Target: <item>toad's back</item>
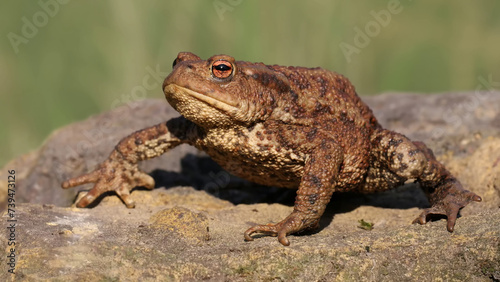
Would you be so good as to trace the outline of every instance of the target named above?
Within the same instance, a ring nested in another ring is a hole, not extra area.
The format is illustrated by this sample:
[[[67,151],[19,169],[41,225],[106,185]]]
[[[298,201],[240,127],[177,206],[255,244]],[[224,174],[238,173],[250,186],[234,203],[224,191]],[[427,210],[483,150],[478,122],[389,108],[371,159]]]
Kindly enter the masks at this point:
[[[376,129],[381,127],[370,109],[360,98],[357,94],[354,87],[347,78],[340,74],[320,68],[288,67],[273,65],[267,67],[275,71],[283,74],[287,79],[291,87],[289,99],[286,101],[291,105],[298,104],[293,116],[307,118],[307,117],[316,118],[326,115],[339,120],[349,119],[355,121],[356,125],[362,127],[367,126],[371,129]]]

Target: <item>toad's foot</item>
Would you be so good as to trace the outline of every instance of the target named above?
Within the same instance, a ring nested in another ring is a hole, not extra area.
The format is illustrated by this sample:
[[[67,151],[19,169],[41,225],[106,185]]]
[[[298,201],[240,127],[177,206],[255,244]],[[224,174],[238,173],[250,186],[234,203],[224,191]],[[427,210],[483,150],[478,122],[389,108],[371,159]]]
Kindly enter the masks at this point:
[[[312,220],[308,219],[306,214],[299,212],[295,211],[283,220],[277,224],[257,225],[250,228],[244,233],[244,237],[246,241],[253,241],[253,237],[251,235],[254,233],[260,233],[269,235],[274,236],[278,236],[278,240],[281,244],[289,247],[290,243],[286,236],[290,234],[309,229],[316,229],[319,225],[319,219],[314,219]]]
[[[431,207],[424,210],[413,222],[413,224],[417,223],[422,224],[426,223],[430,215],[443,215],[447,217],[447,229],[449,232],[453,232],[456,220],[459,213],[460,209],[464,207],[468,204],[473,201],[478,202],[482,201],[481,197],[474,193],[463,189],[459,183],[452,183],[449,188],[450,189],[446,189],[447,194],[443,199],[435,201]]]
[[[109,159],[98,166],[100,167],[91,172],[68,180],[62,183],[62,187],[66,189],[72,187],[88,183],[95,183],[94,187],[89,191],[87,192],[77,201],[76,206],[80,208],[86,207],[102,194],[108,191],[115,191],[128,208],[135,208],[135,203],[129,196],[132,189],[139,186],[145,187],[149,189],[153,189],[155,185],[154,179],[152,177],[138,169],[136,164],[131,164],[124,161],[119,162],[113,159]]]

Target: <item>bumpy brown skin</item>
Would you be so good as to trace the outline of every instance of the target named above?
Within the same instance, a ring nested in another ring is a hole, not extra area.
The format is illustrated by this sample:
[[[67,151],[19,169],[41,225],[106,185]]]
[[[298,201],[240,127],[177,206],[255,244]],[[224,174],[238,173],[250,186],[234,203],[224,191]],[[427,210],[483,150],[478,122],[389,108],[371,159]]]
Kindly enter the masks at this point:
[[[166,99],[182,116],[132,134],[121,141],[106,161],[91,173],[65,181],[62,186],[67,188],[94,181],[95,187],[77,202],[77,207],[85,207],[104,192],[114,190],[129,208],[135,205],[129,197],[130,190],[137,186],[154,188],[154,179],[137,169],[139,161],[159,156],[179,144],[188,143],[207,153],[226,170],[238,176],[260,184],[298,189],[293,212],[279,223],[251,227],[244,234],[245,239],[251,241],[253,232],[275,235],[283,245],[289,245],[288,234],[316,227],[334,191],[376,192],[393,188],[412,178],[418,181],[429,197],[432,207],[424,211],[414,222],[425,224],[429,214],[442,214],[448,217],[448,230],[452,232],[459,210],[472,201],[482,201],[479,196],[462,188],[461,184],[436,160],[431,151],[423,143],[411,141],[403,135],[382,128],[370,110],[359,98],[350,82],[342,75],[318,68],[270,66],[261,63],[235,62],[234,58],[224,55],[214,56],[205,61],[191,53],[180,53],[174,62],[174,68],[163,84]]]

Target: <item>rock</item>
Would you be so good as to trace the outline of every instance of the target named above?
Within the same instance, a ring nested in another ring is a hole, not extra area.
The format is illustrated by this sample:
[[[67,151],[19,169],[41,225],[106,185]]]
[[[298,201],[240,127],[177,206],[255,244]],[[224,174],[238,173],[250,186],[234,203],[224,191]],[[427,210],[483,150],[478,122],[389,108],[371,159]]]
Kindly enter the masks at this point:
[[[476,150],[471,154],[458,161],[449,161],[448,169],[455,174],[460,176],[464,185],[483,197],[483,201],[481,205],[477,205],[471,206],[471,209],[475,209],[492,208],[490,209],[500,208],[500,139],[498,138],[489,137],[484,139]]]
[[[282,247],[274,237],[261,237],[252,242],[244,242],[242,232],[254,223],[275,222],[288,214],[292,208],[278,204],[233,205],[196,211],[177,207],[175,202],[166,203],[164,207],[140,205],[135,209],[127,209],[118,200],[113,203],[104,203],[92,209],[65,208],[35,204],[22,204],[17,207],[16,239],[20,246],[15,248],[17,253],[16,278],[23,280],[43,280],[47,279],[70,280],[135,280],[148,278],[152,280],[189,280],[230,281],[293,280],[305,281],[358,280],[394,280],[404,277],[411,280],[431,281],[435,279],[469,281],[500,277],[500,230],[498,226],[499,210],[489,210],[459,219],[454,234],[447,233],[444,220],[430,223],[424,226],[409,224],[410,218],[418,213],[416,208],[406,211],[372,207],[355,209],[351,215],[343,214],[336,215],[328,226],[316,233],[290,237],[292,243],[290,247]],[[221,201],[205,193],[189,188],[191,194],[196,194],[207,203]],[[375,223],[372,232],[357,228],[359,219]],[[6,242],[4,231],[0,234],[2,245]],[[0,275],[7,281],[7,273],[4,269]],[[398,217],[394,222],[387,222]]]
[[[193,212],[185,208],[176,206],[172,208],[162,210],[151,216],[149,220],[150,222],[149,229],[154,230],[162,234],[173,232],[181,239],[192,239],[191,241],[208,241],[210,238],[208,220],[205,214]],[[190,243],[194,242],[187,242]]]
[[[52,279],[65,280],[213,280],[400,280],[403,276],[410,280],[475,280],[482,281],[500,279],[500,124],[500,92],[477,92],[433,95],[389,94],[364,98],[384,126],[402,133],[413,139],[426,142],[446,166],[470,189],[483,197],[483,203],[473,203],[463,209],[454,233],[446,232],[446,220],[438,220],[423,226],[410,224],[427,202],[422,192],[413,183],[391,191],[372,195],[335,194],[321,221],[321,229],[316,232],[290,236],[291,247],[282,247],[274,237],[261,237],[252,242],[244,242],[242,234],[250,225],[279,221],[292,211],[295,191],[256,186],[228,175],[203,154],[190,147],[180,147],[159,158],[141,164],[142,169],[153,174],[159,188],[152,191],[137,189],[130,195],[136,203],[136,209],[127,209],[114,194],[100,199],[100,204],[90,209],[69,208],[78,190],[64,190],[59,187],[62,180],[92,169],[107,156],[119,140],[133,131],[178,116],[163,100],[146,100],[99,115],[61,129],[53,133],[40,149],[7,164],[0,173],[2,195],[6,195],[6,170],[16,169],[17,185],[14,210],[15,232],[16,278],[24,280]],[[7,245],[13,233],[0,232],[0,242],[8,254],[11,247]],[[374,225],[370,232],[358,227],[360,219]],[[7,264],[0,278],[10,279]],[[4,210],[3,219],[9,219],[9,210]]]

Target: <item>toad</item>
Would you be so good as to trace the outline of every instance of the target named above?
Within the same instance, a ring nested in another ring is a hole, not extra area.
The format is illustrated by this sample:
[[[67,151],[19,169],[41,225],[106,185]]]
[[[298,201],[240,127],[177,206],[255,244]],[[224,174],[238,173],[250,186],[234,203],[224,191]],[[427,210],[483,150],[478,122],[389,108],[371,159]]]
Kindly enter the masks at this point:
[[[408,180],[416,180],[425,192],[431,204],[413,221],[424,225],[432,214],[447,216],[447,230],[452,232],[460,209],[472,201],[481,201],[481,197],[463,188],[459,181],[437,161],[431,150],[424,143],[412,141],[403,135],[383,128],[378,122],[371,110],[359,97],[348,79],[337,73],[319,68],[290,67],[238,61],[228,55],[217,55],[205,60],[191,53],[183,52],[173,61],[173,70],[164,81],[163,88],[167,100],[182,116],[136,132],[121,140],[106,160],[90,173],[64,181],[62,187],[67,188],[93,182],[95,186],[76,202],[76,207],[86,207],[102,194],[114,190],[128,208],[136,206],[129,192],[139,186],[154,189],[155,179],[138,169],[138,162],[158,156],[183,143],[187,143],[205,152],[226,170],[235,175],[259,184],[298,189],[292,213],[279,223],[253,226],[243,234],[247,241],[253,240],[252,233],[275,235],[281,244],[290,245],[287,235],[318,227],[320,218],[335,191],[354,191],[364,193],[383,191],[402,185]]]

